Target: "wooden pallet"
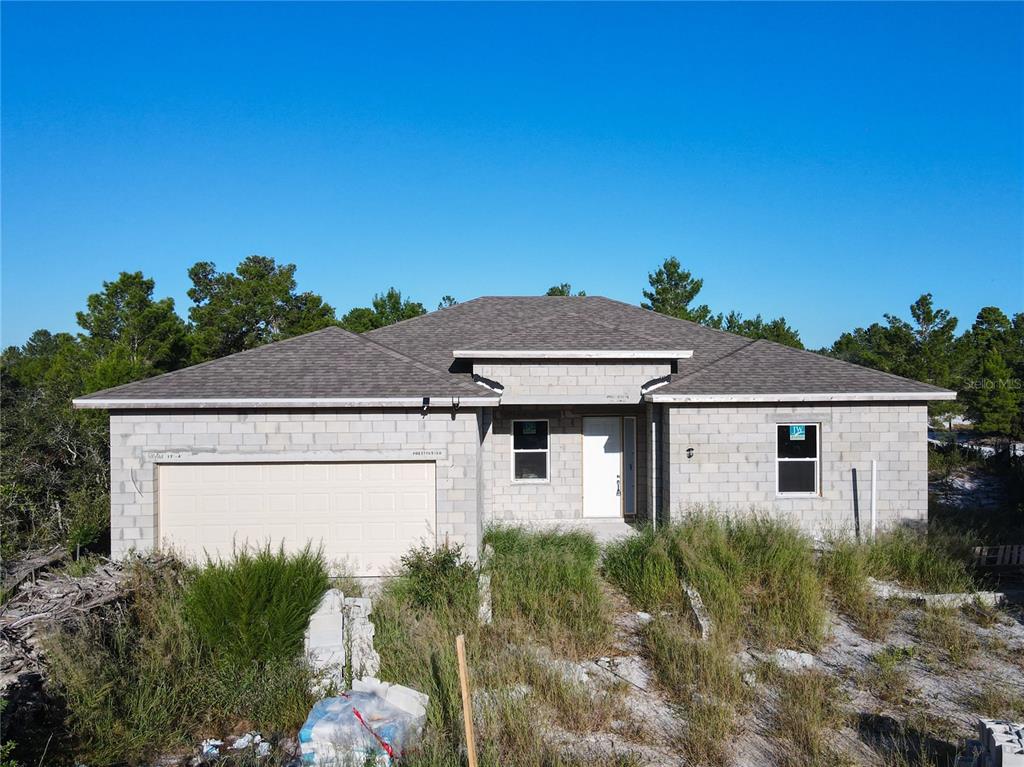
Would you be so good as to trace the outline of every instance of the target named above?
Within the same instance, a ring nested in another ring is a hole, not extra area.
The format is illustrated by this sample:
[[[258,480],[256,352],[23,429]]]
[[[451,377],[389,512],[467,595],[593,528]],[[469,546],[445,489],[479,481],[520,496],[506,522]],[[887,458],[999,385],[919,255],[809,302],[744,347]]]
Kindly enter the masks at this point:
[[[983,567],[1005,567],[1024,566],[1024,545],[1000,545],[998,546],[988,546],[976,547],[974,551],[976,565]]]

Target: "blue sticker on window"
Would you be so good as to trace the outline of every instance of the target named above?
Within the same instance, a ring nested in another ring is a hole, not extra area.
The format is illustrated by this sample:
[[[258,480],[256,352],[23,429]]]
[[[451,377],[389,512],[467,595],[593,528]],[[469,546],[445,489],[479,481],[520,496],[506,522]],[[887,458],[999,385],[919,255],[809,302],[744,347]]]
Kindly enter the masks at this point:
[[[801,441],[805,440],[805,425],[789,425],[789,439],[792,441]]]

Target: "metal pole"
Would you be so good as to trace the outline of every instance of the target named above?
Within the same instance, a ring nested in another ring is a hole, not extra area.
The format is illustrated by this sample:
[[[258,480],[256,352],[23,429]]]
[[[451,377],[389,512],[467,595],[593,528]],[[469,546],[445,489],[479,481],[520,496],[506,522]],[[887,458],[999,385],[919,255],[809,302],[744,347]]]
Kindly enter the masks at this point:
[[[877,507],[877,460],[871,460],[871,485],[870,508],[870,523],[871,539],[874,540],[876,533]]]

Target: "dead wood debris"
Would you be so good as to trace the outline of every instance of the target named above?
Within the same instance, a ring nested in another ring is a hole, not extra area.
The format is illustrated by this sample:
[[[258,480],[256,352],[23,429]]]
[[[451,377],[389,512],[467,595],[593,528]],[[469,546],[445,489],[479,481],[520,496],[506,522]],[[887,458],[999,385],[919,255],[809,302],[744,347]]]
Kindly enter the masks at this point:
[[[51,568],[67,559],[60,550],[33,553],[9,568],[4,578],[5,592],[9,583],[14,590],[0,608],[0,693],[4,692],[22,677],[45,673],[41,648],[42,639],[56,625],[66,624],[123,596],[126,571],[120,563],[102,560],[89,574],[75,577]]]

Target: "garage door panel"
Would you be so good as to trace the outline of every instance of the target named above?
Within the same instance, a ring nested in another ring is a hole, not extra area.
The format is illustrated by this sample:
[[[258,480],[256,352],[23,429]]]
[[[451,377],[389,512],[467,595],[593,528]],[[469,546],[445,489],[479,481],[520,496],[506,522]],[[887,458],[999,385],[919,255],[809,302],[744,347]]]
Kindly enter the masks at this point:
[[[322,547],[329,563],[347,563],[356,575],[376,575],[393,566],[408,549],[432,538],[436,520],[435,497],[435,468],[433,463],[369,463],[166,465],[159,467],[158,535],[161,543],[192,559],[203,560],[207,551],[213,557],[228,557],[235,547],[284,544],[287,551],[298,551],[308,542]]]

